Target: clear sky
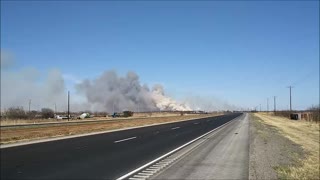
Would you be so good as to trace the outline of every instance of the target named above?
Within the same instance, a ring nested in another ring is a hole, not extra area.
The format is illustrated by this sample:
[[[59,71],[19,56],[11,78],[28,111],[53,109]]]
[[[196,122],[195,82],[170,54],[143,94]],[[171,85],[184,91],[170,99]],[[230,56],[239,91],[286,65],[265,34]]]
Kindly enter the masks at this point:
[[[57,68],[63,73],[67,86],[71,90],[76,82],[83,79],[96,77],[106,70],[114,69],[121,74],[125,74],[129,70],[136,72],[140,77],[141,83],[153,84],[160,83],[164,85],[169,95],[179,99],[183,99],[190,95],[221,100],[245,108],[251,108],[261,104],[265,109],[267,97],[272,104],[271,98],[276,95],[279,109],[288,108],[289,100],[289,91],[287,86],[293,85],[293,108],[302,109],[319,104],[319,1],[225,1],[179,1],[175,2],[163,1],[154,2],[98,1],[47,1],[41,2],[1,1],[1,50],[9,52],[14,55],[17,69],[25,67],[33,67],[44,73],[51,68]]]

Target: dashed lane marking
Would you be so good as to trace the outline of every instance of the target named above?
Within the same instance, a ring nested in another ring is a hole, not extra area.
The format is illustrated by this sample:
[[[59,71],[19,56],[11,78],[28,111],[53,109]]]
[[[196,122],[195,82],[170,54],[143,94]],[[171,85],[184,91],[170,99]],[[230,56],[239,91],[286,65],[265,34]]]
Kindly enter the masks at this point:
[[[131,140],[136,138],[138,137],[132,137],[128,138],[120,140],[114,141],[114,143],[117,143],[126,141]]]

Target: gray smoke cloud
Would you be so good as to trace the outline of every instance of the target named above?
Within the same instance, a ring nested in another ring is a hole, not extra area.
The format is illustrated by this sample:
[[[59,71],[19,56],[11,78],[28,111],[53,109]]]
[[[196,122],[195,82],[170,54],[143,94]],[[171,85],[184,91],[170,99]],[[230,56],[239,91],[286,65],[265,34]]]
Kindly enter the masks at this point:
[[[83,94],[87,98],[87,102],[93,106],[89,109],[95,109],[101,111],[108,111],[108,112],[129,110],[134,111],[148,111],[171,110],[190,110],[177,103],[170,98],[165,96],[163,87],[160,85],[156,85],[151,92],[147,85],[141,85],[139,80],[139,76],[133,72],[128,72],[125,77],[121,77],[114,71],[105,71],[101,76],[96,79],[92,80],[85,80],[81,83],[76,86],[78,93]],[[163,105],[161,104],[166,103]]]
[[[60,108],[60,110],[66,107],[65,103],[67,95],[65,91],[64,81],[59,70],[55,69],[50,70],[44,80],[44,84],[40,78],[39,73],[36,69],[32,68],[26,68],[21,70],[13,72],[1,72],[1,108],[15,107],[20,106],[24,107],[25,110],[27,110],[29,105],[29,100],[31,100],[31,110],[39,110],[44,107],[54,109],[55,102]]]
[[[165,94],[165,90],[163,86],[158,84],[150,89],[146,84],[141,85],[138,74],[129,71],[124,77],[120,76],[114,71],[106,71],[101,75],[93,80],[87,79],[81,81],[75,85],[76,94],[71,94],[71,111],[80,111],[91,110],[89,111],[118,112],[128,110],[137,112],[167,110],[181,111],[200,110],[211,111],[213,110],[236,109],[236,107],[217,99],[213,99],[191,96],[187,97],[183,103],[178,102]],[[50,69],[44,77],[37,69],[30,67],[20,69],[14,68],[16,64],[13,55],[7,52],[1,51],[1,110],[15,106],[22,106],[27,111],[29,104],[29,100],[31,100],[31,110],[39,110],[45,107],[54,109],[56,103],[57,111],[67,111],[67,91],[64,77],[58,69]]]
[[[29,104],[29,100],[31,100],[31,110],[39,110],[44,107],[54,109],[54,103],[60,105],[60,109],[65,109],[66,105],[65,103],[61,103],[66,99],[65,85],[64,80],[62,76],[60,71],[56,69],[49,70],[47,74],[44,78],[38,70],[32,67],[28,67],[16,70],[12,70],[15,64],[13,56],[5,51],[1,51],[1,109],[3,110],[10,107],[22,107],[27,111]]]
[[[11,68],[15,63],[14,59],[13,54],[7,51],[1,51],[1,70],[3,70]]]
[[[138,75],[133,72],[128,72],[125,77],[119,77],[115,71],[106,71],[99,77],[93,80],[86,79],[81,84],[76,85],[76,89],[78,92],[86,97],[88,103],[92,105],[90,109],[94,109],[98,111],[106,111],[108,112],[129,110],[134,111],[153,111],[158,110],[152,100],[150,91],[145,86],[141,86],[140,84]]]

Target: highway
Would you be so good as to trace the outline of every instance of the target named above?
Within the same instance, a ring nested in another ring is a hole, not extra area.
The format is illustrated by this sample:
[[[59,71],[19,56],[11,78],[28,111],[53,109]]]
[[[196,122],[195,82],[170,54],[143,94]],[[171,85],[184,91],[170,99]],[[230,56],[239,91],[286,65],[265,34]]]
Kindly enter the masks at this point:
[[[207,138],[206,142],[201,145],[173,165],[162,171],[152,178],[150,179],[193,179],[244,179],[248,179],[249,169],[249,126],[248,115],[245,115],[240,118],[232,122]]]
[[[234,113],[234,114],[173,123],[147,127],[139,128],[81,137],[20,146],[5,148],[1,148],[1,179],[97,179],[115,179],[168,152],[209,131],[238,117],[242,113]]]

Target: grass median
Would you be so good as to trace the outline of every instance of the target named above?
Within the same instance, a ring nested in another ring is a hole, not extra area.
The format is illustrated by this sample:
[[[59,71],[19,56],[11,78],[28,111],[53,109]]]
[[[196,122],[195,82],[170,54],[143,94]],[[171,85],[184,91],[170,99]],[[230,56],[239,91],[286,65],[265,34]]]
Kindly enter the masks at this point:
[[[127,128],[148,125],[152,125],[161,123],[165,123],[181,121],[206,117],[211,117],[219,115],[217,114],[204,114],[200,115],[177,116],[157,117],[145,118],[125,119],[121,119],[114,121],[106,121],[90,123],[83,124],[65,125],[53,126],[49,125],[44,127],[29,127],[19,128],[1,129],[0,144],[4,144],[36,140],[54,137],[58,137],[72,135],[89,133],[93,132],[97,132]]]

